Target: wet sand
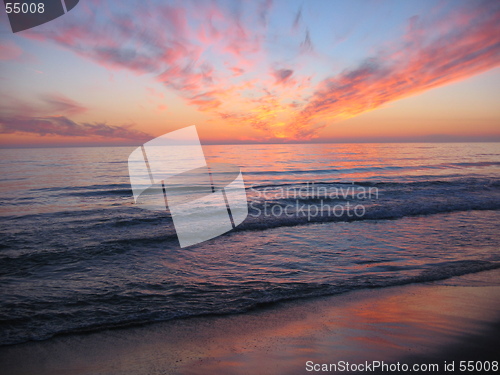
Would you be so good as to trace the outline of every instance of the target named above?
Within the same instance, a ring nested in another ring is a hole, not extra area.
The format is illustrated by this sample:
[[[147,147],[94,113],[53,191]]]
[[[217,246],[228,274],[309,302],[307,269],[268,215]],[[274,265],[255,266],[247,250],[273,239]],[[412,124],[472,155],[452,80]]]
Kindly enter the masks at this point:
[[[379,361],[388,364],[437,364],[441,374],[445,361],[448,365],[454,362],[456,373],[461,360],[499,361],[498,348],[500,344],[500,270],[493,270],[431,283],[355,291],[341,295],[276,304],[266,308],[238,315],[201,317],[153,324],[141,327],[111,330],[87,334],[61,336],[48,340],[0,348],[0,373],[12,375],[21,374],[142,374],[303,374],[314,365],[346,363],[363,364]]]

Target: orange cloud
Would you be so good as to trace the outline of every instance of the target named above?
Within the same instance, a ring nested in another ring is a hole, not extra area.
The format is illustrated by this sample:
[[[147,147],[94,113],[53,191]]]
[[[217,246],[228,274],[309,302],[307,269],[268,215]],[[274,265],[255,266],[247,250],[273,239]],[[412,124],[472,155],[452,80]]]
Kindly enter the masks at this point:
[[[336,76],[322,81],[305,107],[287,127],[287,132],[299,138],[309,138],[315,135],[318,130],[332,121],[346,119],[377,108],[386,103],[410,96],[455,81],[469,77],[500,65],[500,9],[496,6],[491,7],[488,3],[480,8],[463,10],[454,14],[445,21],[438,24],[429,24],[416,18],[411,19],[409,31],[402,46],[391,52],[384,52],[366,61],[355,69],[347,70]],[[442,32],[433,39],[433,32],[437,29]]]

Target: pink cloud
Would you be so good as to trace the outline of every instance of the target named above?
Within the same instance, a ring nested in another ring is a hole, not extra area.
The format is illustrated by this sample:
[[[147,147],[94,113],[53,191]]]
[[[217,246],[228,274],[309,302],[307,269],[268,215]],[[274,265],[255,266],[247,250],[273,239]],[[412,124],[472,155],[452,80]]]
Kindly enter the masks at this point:
[[[148,94],[152,96],[160,99],[164,99],[165,97],[165,95],[163,93],[159,92],[153,88],[148,87],[146,90],[148,93]]]
[[[43,101],[47,104],[50,112],[56,112],[60,114],[73,115],[79,114],[87,111],[87,108],[83,106],[75,101],[60,94],[46,94],[42,96]]]
[[[81,104],[59,93],[49,93],[39,96],[39,101],[35,103],[22,100],[3,94],[1,100],[0,109],[0,113],[10,116],[28,116],[32,117],[47,116],[70,115],[77,115],[87,111],[87,108]]]
[[[0,60],[14,60],[20,57],[23,53],[22,49],[18,47],[15,43],[8,41],[1,41],[0,39]]]
[[[280,70],[275,70],[273,73],[274,78],[275,78],[277,84],[283,84],[289,81],[289,80],[293,73],[293,70],[289,69],[278,69]]]
[[[55,135],[71,137],[94,137],[118,139],[141,140],[150,140],[151,136],[143,132],[131,129],[127,126],[115,126],[104,123],[77,123],[64,116],[33,117],[25,116],[5,117],[0,115],[0,134],[25,133],[37,134],[42,136],[49,135]]]

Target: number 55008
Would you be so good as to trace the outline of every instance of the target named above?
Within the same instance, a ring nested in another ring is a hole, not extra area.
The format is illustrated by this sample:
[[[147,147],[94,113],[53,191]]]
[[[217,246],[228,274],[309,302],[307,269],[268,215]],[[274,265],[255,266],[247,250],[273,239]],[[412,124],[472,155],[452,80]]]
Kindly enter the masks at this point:
[[[31,4],[25,3],[5,3],[6,11],[8,13],[44,13],[44,3],[29,3]]]

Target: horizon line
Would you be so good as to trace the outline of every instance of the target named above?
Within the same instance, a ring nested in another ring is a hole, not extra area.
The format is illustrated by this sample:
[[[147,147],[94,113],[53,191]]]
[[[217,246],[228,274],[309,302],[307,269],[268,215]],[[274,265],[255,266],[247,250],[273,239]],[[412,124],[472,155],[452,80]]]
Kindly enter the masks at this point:
[[[201,141],[201,146],[217,146],[260,145],[292,145],[337,144],[447,144],[454,143],[458,144],[477,143],[500,143],[500,139],[495,140],[397,140],[375,141],[328,141],[306,142],[302,141],[292,142],[284,142],[280,143],[274,142],[233,142],[219,143],[205,142]],[[25,149],[34,148],[38,149],[47,148],[76,148],[99,147],[139,147],[143,144],[72,144],[34,145],[14,145],[10,146],[0,145],[0,149]]]

